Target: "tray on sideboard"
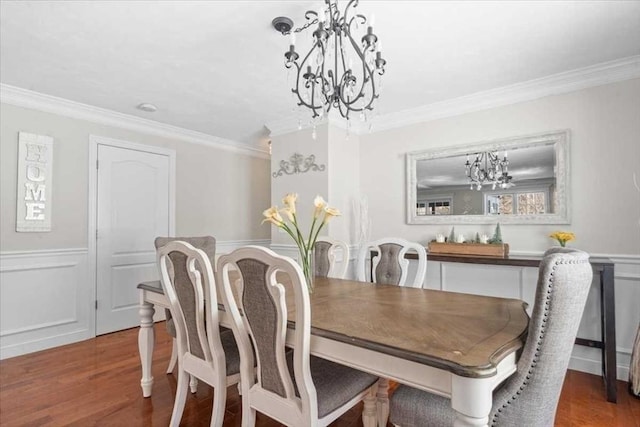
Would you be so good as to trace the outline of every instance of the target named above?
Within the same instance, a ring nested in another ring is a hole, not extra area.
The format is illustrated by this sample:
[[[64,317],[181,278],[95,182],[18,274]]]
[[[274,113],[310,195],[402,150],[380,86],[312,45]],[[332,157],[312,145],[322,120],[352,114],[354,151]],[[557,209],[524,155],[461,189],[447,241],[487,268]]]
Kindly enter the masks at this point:
[[[466,243],[442,243],[433,241],[428,243],[428,252],[432,254],[472,255],[502,258],[508,257],[509,249],[509,245],[505,243],[499,244]]]

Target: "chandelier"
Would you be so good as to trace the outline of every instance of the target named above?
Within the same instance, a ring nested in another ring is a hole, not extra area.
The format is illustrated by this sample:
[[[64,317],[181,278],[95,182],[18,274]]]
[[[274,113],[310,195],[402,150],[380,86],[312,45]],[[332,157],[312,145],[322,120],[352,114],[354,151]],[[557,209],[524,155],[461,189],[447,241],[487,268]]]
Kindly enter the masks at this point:
[[[493,191],[498,187],[504,189],[511,187],[513,185],[511,182],[512,178],[508,173],[508,167],[509,163],[508,158],[507,151],[504,152],[504,156],[501,161],[497,152],[488,152],[475,153],[475,160],[470,163],[468,154],[465,166],[466,175],[469,180],[470,186],[470,190],[476,188],[477,192],[481,190],[483,185],[492,185]]]
[[[341,14],[337,0],[325,0],[325,4],[317,11],[310,10],[305,13],[306,22],[302,27],[294,29],[292,20],[286,17],[275,18],[272,22],[273,27],[284,35],[290,35],[289,49],[285,54],[285,68],[295,71],[295,81],[291,82],[294,99],[298,106],[309,108],[312,112],[312,119],[321,119],[334,107],[342,116],[349,121],[351,113],[359,113],[360,119],[366,122],[368,112],[372,111],[374,102],[379,96],[379,78],[383,75],[386,62],[381,55],[381,43],[373,32],[374,18],[372,14],[369,19],[355,11],[358,5],[358,0],[350,0]],[[302,56],[296,50],[295,35],[311,27],[313,39],[311,47],[307,53]],[[355,34],[363,29],[361,38]]]

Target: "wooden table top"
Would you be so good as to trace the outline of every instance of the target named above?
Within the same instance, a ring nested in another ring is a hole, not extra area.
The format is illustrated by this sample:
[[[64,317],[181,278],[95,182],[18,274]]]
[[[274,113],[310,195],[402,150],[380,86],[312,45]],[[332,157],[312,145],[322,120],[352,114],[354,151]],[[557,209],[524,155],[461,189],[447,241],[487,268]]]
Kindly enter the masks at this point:
[[[315,287],[310,299],[312,334],[361,347],[446,370],[465,377],[486,377],[495,375],[497,365],[505,356],[522,347],[526,336],[529,318],[525,311],[526,305],[522,300],[499,298],[423,289],[373,284],[356,281],[330,278],[315,278]],[[288,318],[293,320],[295,311],[292,292],[287,292]],[[162,292],[158,282],[148,282],[138,286],[153,292]],[[278,277],[286,287],[288,280],[284,277]]]

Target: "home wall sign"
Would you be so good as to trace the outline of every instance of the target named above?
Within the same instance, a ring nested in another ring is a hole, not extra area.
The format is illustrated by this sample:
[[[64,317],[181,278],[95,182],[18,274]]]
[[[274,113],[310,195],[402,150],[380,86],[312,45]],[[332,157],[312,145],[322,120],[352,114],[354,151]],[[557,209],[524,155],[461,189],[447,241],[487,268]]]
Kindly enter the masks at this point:
[[[307,157],[299,153],[295,153],[290,157],[289,161],[281,160],[279,164],[280,168],[278,171],[272,173],[273,178],[276,178],[285,174],[289,175],[301,173],[305,173],[309,171],[325,171],[325,165],[319,165],[315,163],[315,155],[312,154]]]
[[[52,193],[53,138],[41,135],[19,132],[18,164],[16,232],[51,232]]]

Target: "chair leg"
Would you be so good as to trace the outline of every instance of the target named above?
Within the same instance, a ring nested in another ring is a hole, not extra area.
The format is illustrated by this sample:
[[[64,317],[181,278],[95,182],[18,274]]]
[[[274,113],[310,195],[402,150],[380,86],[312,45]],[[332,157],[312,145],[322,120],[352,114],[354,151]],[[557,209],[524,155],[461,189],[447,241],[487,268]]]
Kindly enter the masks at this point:
[[[213,406],[210,427],[222,427],[223,425],[226,402],[227,393],[226,384],[226,378],[217,375],[214,387]]]
[[[248,394],[246,390],[243,396],[242,401],[242,421],[241,423],[242,427],[255,427],[256,419],[256,413],[255,409],[251,408],[251,407],[248,401]]]
[[[189,384],[191,393],[194,394],[197,392],[198,380],[196,376],[191,375]]]
[[[171,358],[166,373],[169,374],[173,372],[175,368],[177,361],[178,356],[177,345],[177,340],[174,338],[173,340]]]
[[[187,390],[189,378],[189,374],[185,371],[179,370],[175,400],[172,414],[170,424],[171,427],[178,427],[180,423],[183,411],[185,406],[187,394]]]

